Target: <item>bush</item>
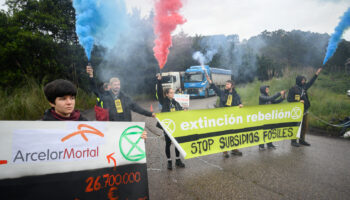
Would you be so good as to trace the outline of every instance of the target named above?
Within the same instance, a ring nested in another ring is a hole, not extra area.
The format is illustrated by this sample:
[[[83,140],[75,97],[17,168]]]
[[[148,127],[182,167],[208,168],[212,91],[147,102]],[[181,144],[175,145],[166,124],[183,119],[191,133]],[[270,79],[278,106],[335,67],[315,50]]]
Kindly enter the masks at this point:
[[[17,88],[11,92],[7,90],[3,89],[0,90],[0,104],[2,105],[0,108],[0,120],[36,120],[41,119],[45,110],[51,107],[50,106],[44,94],[43,89],[44,86],[37,83],[32,78],[27,78],[26,83],[23,87]],[[83,89],[78,88],[77,98],[76,103],[76,109],[80,109],[85,110],[93,107],[95,103],[95,98],[93,95],[86,93]]]

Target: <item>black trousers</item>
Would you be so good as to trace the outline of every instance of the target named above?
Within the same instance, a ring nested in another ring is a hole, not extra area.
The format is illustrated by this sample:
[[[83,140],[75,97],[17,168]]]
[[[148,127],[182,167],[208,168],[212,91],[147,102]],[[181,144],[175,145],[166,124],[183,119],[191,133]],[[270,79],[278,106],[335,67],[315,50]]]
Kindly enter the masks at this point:
[[[165,152],[168,159],[170,159],[170,147],[172,142],[171,141],[171,140],[168,135],[164,132],[166,145],[165,146]],[[179,158],[180,154],[177,148],[175,146],[175,152],[177,158],[178,156]]]
[[[308,130],[308,115],[306,112],[303,117],[302,123],[301,132],[300,136],[299,141],[301,140],[305,141],[305,137],[306,133]],[[296,142],[296,139],[294,139],[290,141],[295,142]]]

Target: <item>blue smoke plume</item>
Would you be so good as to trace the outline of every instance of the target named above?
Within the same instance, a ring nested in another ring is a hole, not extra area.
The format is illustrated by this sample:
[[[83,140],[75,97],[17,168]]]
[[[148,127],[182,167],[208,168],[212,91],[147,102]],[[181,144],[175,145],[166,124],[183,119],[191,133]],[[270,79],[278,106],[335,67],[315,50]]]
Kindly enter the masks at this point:
[[[335,29],[335,32],[332,34],[328,44],[326,55],[323,62],[323,65],[327,62],[330,57],[332,57],[336,50],[339,42],[342,36],[346,29],[350,27],[350,8],[348,8],[348,9],[344,14],[342,17],[340,22]]]
[[[127,22],[126,24],[127,15],[126,6],[124,0],[73,0],[73,6],[76,12],[76,32],[79,38],[79,42],[83,47],[87,57],[89,61],[91,57],[91,52],[94,44],[102,45],[110,49],[114,47],[118,41],[118,37],[121,33],[127,29]]]

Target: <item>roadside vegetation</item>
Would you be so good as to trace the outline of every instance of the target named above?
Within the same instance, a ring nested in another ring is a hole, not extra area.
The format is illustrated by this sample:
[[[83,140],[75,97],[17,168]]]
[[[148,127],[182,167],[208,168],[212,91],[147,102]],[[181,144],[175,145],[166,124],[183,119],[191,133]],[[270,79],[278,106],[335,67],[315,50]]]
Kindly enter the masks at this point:
[[[4,89],[0,90],[0,105],[2,105],[0,108],[0,120],[39,120],[43,115],[44,111],[51,107],[45,97],[43,90],[44,86],[41,84],[36,83],[33,79],[27,78],[23,86],[12,91]],[[95,99],[94,95],[90,94],[79,88],[78,89],[76,104],[76,109],[83,110],[88,109],[93,107],[95,103]]]
[[[337,131],[340,129],[329,126],[317,119],[318,118],[333,124],[338,124],[340,119],[344,119],[345,117],[350,115],[350,98],[345,94],[350,88],[349,81],[350,83],[350,76],[343,73],[328,73],[327,69],[322,71],[320,75],[312,87],[308,91],[309,98],[311,102],[309,121],[309,125],[312,127],[333,131]],[[237,90],[240,95],[244,105],[256,105],[259,103],[258,99],[260,92],[260,86],[265,85],[270,85],[270,95],[271,95],[282,90],[288,90],[295,85],[295,77],[300,74],[306,76],[309,80],[314,74],[316,70],[311,68],[291,69],[285,69],[283,77],[273,78],[271,80],[263,82],[256,80],[248,84],[238,86]],[[286,100],[282,103],[288,103]]]

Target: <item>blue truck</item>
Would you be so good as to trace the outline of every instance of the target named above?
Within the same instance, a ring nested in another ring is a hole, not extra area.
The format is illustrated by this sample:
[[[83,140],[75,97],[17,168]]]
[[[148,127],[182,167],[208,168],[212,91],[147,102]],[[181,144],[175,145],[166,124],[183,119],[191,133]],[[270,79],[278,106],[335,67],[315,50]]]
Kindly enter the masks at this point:
[[[185,71],[184,80],[184,90],[185,94],[189,94],[192,97],[206,97],[210,96],[215,95],[215,94],[214,90],[209,88],[210,86],[209,82],[207,81],[205,73],[208,73],[209,77],[210,77],[214,84],[221,88],[225,86],[227,80],[231,80],[232,71],[230,70],[221,69],[217,68],[212,68],[207,65],[203,65],[205,66],[192,66]]]

